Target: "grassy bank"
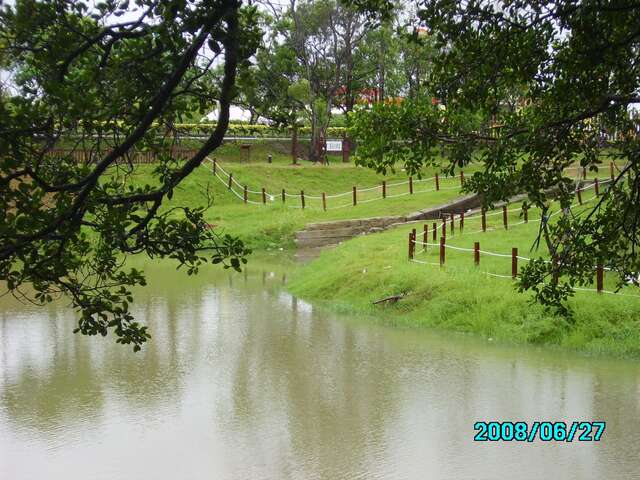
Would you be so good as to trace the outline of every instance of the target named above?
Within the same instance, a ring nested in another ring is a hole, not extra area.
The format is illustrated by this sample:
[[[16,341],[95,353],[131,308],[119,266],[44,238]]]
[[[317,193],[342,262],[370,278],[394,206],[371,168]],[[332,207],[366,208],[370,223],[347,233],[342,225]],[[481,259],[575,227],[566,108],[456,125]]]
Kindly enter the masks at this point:
[[[410,263],[407,258],[407,238],[410,225],[379,234],[356,238],[324,253],[316,260],[301,268],[292,279],[288,287],[293,293],[313,302],[319,302],[339,311],[361,313],[377,316],[381,322],[401,327],[427,327],[476,335],[498,342],[542,345],[594,354],[640,357],[640,298],[632,296],[640,294],[636,288],[628,287],[622,291],[628,296],[579,292],[569,301],[574,314],[573,323],[549,313],[537,304],[532,304],[530,294],[518,294],[511,279],[488,276],[485,272],[509,276],[512,259],[481,254],[480,267],[474,267],[472,253],[448,248],[444,269],[431,264],[438,262],[438,248],[429,245],[425,253],[419,244],[415,259],[425,263]],[[461,248],[473,248],[473,241],[480,241],[482,250],[510,255],[511,247],[518,247],[520,256],[545,256],[545,252],[529,252],[540,223],[515,224],[522,221],[517,211],[509,214],[510,230],[504,231],[501,214],[488,217],[488,232],[479,232],[479,219],[467,218],[463,236],[458,230],[447,238],[447,244]],[[407,296],[395,304],[373,305],[373,301],[401,293]],[[605,277],[605,289],[614,289],[614,279]],[[529,219],[536,220],[533,212]]]
[[[625,296],[579,292],[570,302],[574,315],[572,322],[550,314],[538,305],[532,304],[530,295],[516,293],[510,278],[490,276],[486,272],[508,277],[511,271],[511,258],[481,254],[480,268],[474,267],[472,253],[448,248],[445,268],[438,268],[438,248],[417,246],[416,263],[407,262],[407,235],[412,225],[382,233],[354,239],[326,252],[288,278],[291,292],[316,303],[325,303],[333,309],[378,316],[380,321],[402,327],[427,327],[470,334],[505,343],[542,345],[590,353],[640,357],[640,299],[635,289],[625,288]],[[290,164],[286,153],[274,154],[274,163],[258,162],[242,163],[231,145],[216,152],[219,164],[239,182],[234,195],[226,186],[228,178],[222,174],[222,181],[212,174],[211,164],[201,167],[184,181],[164,208],[180,205],[197,206],[205,204],[208,191],[214,203],[206,213],[206,219],[221,231],[240,236],[251,247],[257,250],[275,250],[293,247],[294,232],[313,222],[405,214],[444,203],[459,196],[459,178],[440,178],[440,191],[435,191],[434,171],[426,169],[422,174],[425,182],[414,181],[414,195],[408,195],[407,175],[401,171],[383,177],[370,170],[339,162],[324,166],[304,162],[296,167]],[[463,235],[457,223],[453,236],[448,223],[447,245],[469,250],[477,240],[482,250],[508,255],[515,246],[523,257],[545,256],[545,251],[531,252],[530,248],[538,232],[539,214],[530,211],[528,224],[524,224],[517,205],[511,205],[508,218],[509,230],[503,228],[501,210],[487,216],[487,232],[481,232],[480,217],[467,217]],[[152,183],[151,165],[139,165],[132,180],[139,184]],[[372,305],[372,301],[401,293],[407,296],[394,305]],[[249,205],[238,198],[244,185],[255,192],[249,194]],[[358,205],[352,206],[351,188],[358,186]],[[614,279],[605,275],[605,290],[615,289]],[[382,199],[380,185],[384,179],[389,186],[386,199]],[[322,211],[321,192],[328,194],[328,211]],[[300,208],[300,189],[306,194],[306,209]],[[271,194],[263,206],[261,191],[263,187]],[[283,205],[280,194],[283,188],[291,195]],[[585,200],[594,193],[584,192]],[[422,223],[416,228],[422,233]]]
[[[314,165],[306,161],[301,165],[254,163],[244,164],[224,159],[219,164],[225,171],[232,174],[239,184],[258,193],[249,193],[249,201],[258,203],[244,204],[242,200],[242,188],[234,184],[235,194],[228,190],[226,183],[228,178],[219,170],[222,181],[212,174],[210,162],[205,165],[184,180],[164,209],[179,205],[197,206],[206,204],[208,191],[213,199],[213,205],[206,213],[207,222],[217,226],[219,230],[240,236],[254,249],[293,248],[294,233],[309,223],[334,220],[393,215],[403,215],[422,209],[442,204],[459,196],[459,178],[442,178],[440,182],[441,190],[436,192],[434,180],[422,181],[415,179],[413,196],[409,194],[408,177],[401,171],[383,176],[367,169],[348,164],[338,163],[327,166]],[[138,184],[154,184],[150,175],[153,165],[140,165],[136,167],[133,181]],[[352,189],[355,184],[359,190],[370,188],[357,194],[357,206],[352,206]],[[381,184],[383,180],[389,185],[386,199],[382,199]],[[262,204],[261,190],[263,186],[269,194],[266,204]],[[327,211],[323,211],[321,196],[324,191],[327,195]],[[300,190],[305,192],[305,209],[301,209]],[[283,205],[281,194],[283,187],[289,195]],[[426,179],[434,175],[433,171],[425,170],[422,175]]]

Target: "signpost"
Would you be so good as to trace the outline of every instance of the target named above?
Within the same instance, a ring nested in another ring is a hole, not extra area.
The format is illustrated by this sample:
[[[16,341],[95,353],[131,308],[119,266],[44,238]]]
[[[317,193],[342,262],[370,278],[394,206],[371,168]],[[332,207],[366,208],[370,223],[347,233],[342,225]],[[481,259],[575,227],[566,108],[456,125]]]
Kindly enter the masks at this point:
[[[326,151],[329,152],[342,152],[342,143],[344,143],[341,140],[337,141],[327,141],[326,144]]]

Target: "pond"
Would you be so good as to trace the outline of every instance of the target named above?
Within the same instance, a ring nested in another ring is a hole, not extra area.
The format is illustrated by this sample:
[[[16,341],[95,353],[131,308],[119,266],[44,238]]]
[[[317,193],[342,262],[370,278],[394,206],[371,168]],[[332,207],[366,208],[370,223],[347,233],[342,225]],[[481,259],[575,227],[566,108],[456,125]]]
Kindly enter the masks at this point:
[[[510,348],[450,334],[388,328],[368,319],[341,316],[316,308],[286,293],[283,275],[251,266],[245,275],[212,269],[193,279],[175,271],[173,265],[160,263],[146,266],[150,285],[139,293],[133,312],[149,325],[154,338],[137,354],[109,339],[73,336],[74,315],[62,302],[42,309],[3,298],[0,304],[0,478],[5,479],[406,479],[553,478],[574,479],[633,478],[640,472],[640,365],[636,362],[588,358],[530,348]],[[473,423],[479,420],[521,421],[600,420],[608,422],[600,442],[474,442]]]

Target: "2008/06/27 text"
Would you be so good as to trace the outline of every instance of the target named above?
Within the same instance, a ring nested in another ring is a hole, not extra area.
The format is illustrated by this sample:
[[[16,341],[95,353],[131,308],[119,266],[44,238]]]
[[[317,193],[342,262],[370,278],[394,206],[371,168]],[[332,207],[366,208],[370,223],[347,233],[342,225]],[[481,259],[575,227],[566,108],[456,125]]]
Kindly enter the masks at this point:
[[[547,442],[552,441],[558,442],[589,441],[600,441],[605,430],[606,421],[574,421],[569,424],[562,421],[557,422],[537,421],[530,423],[522,421],[514,422],[507,421],[503,422],[493,421],[486,422],[480,421],[474,423],[474,429],[477,433],[474,437],[474,441],[509,441],[532,442],[538,440]]]

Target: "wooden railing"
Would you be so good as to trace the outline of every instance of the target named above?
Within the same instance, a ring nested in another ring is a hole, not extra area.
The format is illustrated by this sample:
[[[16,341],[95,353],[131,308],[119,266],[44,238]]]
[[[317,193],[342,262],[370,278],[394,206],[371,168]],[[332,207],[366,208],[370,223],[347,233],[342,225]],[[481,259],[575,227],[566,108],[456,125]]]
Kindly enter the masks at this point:
[[[48,156],[62,158],[70,158],[79,163],[95,163],[105,156],[108,152],[104,151],[99,152],[95,151],[87,151],[80,149],[69,149],[58,148],[47,151]],[[142,152],[138,151],[133,151],[118,159],[117,163],[149,164],[157,162],[157,152],[151,151]],[[190,148],[175,147],[169,152],[174,159],[184,160],[191,158],[198,150]]]

